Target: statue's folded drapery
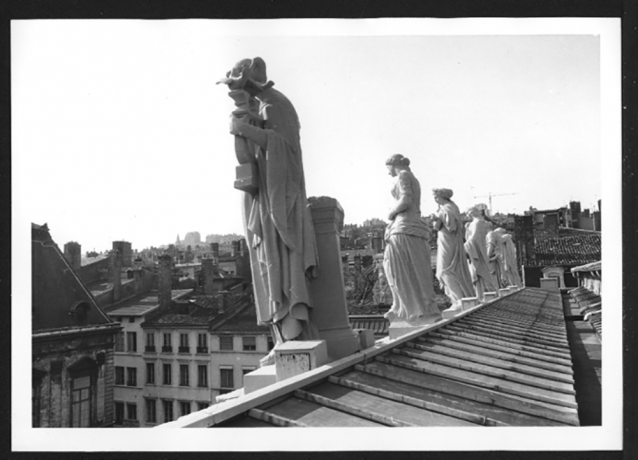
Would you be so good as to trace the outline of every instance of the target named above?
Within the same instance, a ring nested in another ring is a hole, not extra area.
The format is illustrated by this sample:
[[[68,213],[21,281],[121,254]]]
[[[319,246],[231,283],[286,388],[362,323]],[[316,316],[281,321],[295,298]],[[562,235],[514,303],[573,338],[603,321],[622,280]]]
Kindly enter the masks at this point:
[[[263,118],[267,139],[265,147],[254,145],[258,176],[258,192],[254,195],[246,193],[244,199],[244,220],[247,240],[250,251],[252,272],[259,324],[278,322],[289,314],[296,320],[307,321],[311,304],[306,275],[312,275],[317,264],[317,254],[314,230],[305,192],[304,174],[298,133],[299,123],[294,109],[286,97],[272,88],[257,96],[261,102],[260,114]],[[282,332],[286,340],[286,324],[284,320]]]
[[[455,203],[448,201],[444,204],[440,205],[437,216],[442,222],[437,237],[437,262],[436,275],[446,294],[454,305],[459,305],[463,297],[470,297],[474,296],[473,284],[464,247],[464,237],[465,231],[459,210]]]
[[[502,245],[504,273],[510,284],[521,287],[522,283],[518,271],[516,248],[514,243],[510,234],[506,234],[502,236]]]
[[[468,230],[468,238],[464,246],[466,251],[470,258],[470,271],[472,275],[472,279],[477,288],[479,297],[482,298],[482,292],[488,291],[493,292],[498,292],[498,284],[495,278],[492,277],[489,266],[486,243],[486,238],[488,230],[488,226],[484,220],[474,219],[470,224]]]

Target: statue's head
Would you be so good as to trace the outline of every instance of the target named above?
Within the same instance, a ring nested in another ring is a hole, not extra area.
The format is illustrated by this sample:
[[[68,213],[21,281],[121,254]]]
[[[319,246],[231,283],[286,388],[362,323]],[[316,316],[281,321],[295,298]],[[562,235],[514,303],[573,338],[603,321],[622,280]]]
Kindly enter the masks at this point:
[[[479,204],[471,207],[467,210],[467,213],[470,217],[475,218],[484,218],[484,210],[483,205]]]
[[[432,190],[434,198],[437,203],[441,204],[442,202],[449,201],[453,195],[453,191],[451,189],[443,188],[436,188]]]
[[[243,59],[237,62],[233,68],[225,74],[227,76],[216,83],[223,83],[228,85],[230,89],[244,89],[247,83],[251,83],[261,90],[268,82],[266,71],[266,65],[264,60],[258,56],[252,59]]]
[[[390,175],[393,177],[397,175],[397,170],[401,170],[405,169],[409,170],[410,160],[406,157],[400,154],[395,154],[386,160],[386,165],[388,169]]]

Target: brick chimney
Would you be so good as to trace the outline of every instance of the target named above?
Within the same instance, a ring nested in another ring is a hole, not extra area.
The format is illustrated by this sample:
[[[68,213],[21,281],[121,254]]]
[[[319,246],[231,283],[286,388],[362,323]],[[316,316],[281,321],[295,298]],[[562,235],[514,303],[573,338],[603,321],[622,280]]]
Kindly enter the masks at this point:
[[[81,245],[76,242],[69,242],[64,245],[64,256],[67,261],[73,270],[76,271],[81,268]]]
[[[122,259],[122,255],[119,250],[115,249],[110,252],[109,282],[113,284],[113,302],[119,301],[121,297],[121,281]]]
[[[158,297],[161,308],[171,304],[172,300],[171,288],[172,286],[172,273],[173,263],[171,255],[165,254],[158,257]]]
[[[206,259],[202,259],[203,283],[204,293],[207,295],[213,295],[215,291],[214,288],[214,277],[218,274],[218,270],[217,266],[212,258],[208,258]]]
[[[214,263],[218,263],[219,259],[219,243],[211,243],[211,247],[212,257],[214,261]]]
[[[132,246],[130,242],[122,241],[112,241],[112,249],[120,252],[122,259],[122,267],[132,267]]]

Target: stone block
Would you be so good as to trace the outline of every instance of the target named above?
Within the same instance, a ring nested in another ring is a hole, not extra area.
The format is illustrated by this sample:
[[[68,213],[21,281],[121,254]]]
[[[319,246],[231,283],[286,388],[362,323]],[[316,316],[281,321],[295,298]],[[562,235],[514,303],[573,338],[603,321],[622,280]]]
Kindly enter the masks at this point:
[[[247,394],[277,382],[276,365],[268,365],[255,370],[244,375],[244,393]]]
[[[364,350],[371,347],[375,345],[375,341],[374,332],[369,329],[353,329],[358,338],[359,342],[359,346],[360,350]]]
[[[476,306],[479,302],[478,297],[469,297],[465,298],[462,298],[462,310],[465,311],[470,309]]]
[[[541,278],[540,281],[540,285],[541,289],[557,289],[561,286],[559,284],[560,282],[558,278]]]
[[[389,335],[390,339],[395,339],[404,335],[418,330],[423,328],[428,325],[433,324],[442,319],[441,315],[434,316],[429,316],[417,323],[411,323],[404,321],[398,320],[391,323],[389,327]]]
[[[488,302],[494,300],[498,297],[498,294],[495,292],[485,292],[484,295],[484,302]]]
[[[510,293],[509,288],[501,288],[503,289],[499,289],[499,297],[501,297]]]
[[[275,354],[275,362],[277,381],[281,381],[311,370],[326,364],[329,360],[325,341],[322,340],[318,341],[289,341],[278,345],[274,348]]]
[[[442,315],[444,319],[448,319],[452,318],[463,311],[461,304],[456,306],[453,306],[447,309],[442,312]]]

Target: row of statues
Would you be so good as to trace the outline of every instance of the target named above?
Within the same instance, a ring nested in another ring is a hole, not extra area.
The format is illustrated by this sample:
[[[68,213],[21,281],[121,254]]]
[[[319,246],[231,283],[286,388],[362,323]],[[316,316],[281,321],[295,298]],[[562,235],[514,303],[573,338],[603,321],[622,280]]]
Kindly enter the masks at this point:
[[[249,249],[258,323],[270,325],[276,344],[292,340],[316,340],[319,332],[312,322],[313,303],[309,292],[309,281],[317,276],[318,256],[315,235],[306,195],[300,136],[300,124],[294,106],[286,96],[273,88],[274,83],[267,79],[265,60],[258,58],[240,60],[218,83],[226,84],[237,109],[231,114],[230,133],[235,136],[235,152],[238,160],[236,188],[244,191],[243,211],[245,232]],[[395,202],[385,236],[384,267],[393,297],[393,304],[386,316],[392,321],[402,320],[414,324],[427,324],[439,319],[441,314],[435,301],[429,244],[430,228],[421,217],[420,203],[421,193],[419,182],[410,170],[409,160],[401,155],[394,155],[386,163],[389,173],[395,180],[392,191]],[[497,290],[504,280],[511,284],[520,284],[516,277],[516,260],[510,236],[489,228],[478,208],[470,210],[473,219],[466,232],[459,209],[451,199],[452,190],[438,189],[433,194],[440,208],[432,220],[438,231],[437,277],[455,306],[459,305],[462,298]],[[275,356],[271,353],[261,364],[270,364]]]
[[[453,190],[441,188],[433,190],[434,199],[438,205],[438,211],[429,218],[434,228],[438,231],[437,248],[436,277],[452,304],[450,310],[460,310],[462,298],[476,297],[483,302],[485,292],[498,292],[502,288],[512,285],[520,286],[520,278],[517,271],[516,252],[512,237],[502,228],[493,229],[493,224],[485,220],[485,208],[480,205],[471,207],[467,213],[473,220],[464,226],[462,213],[452,199]],[[429,230],[421,217],[420,206],[421,189],[419,182],[409,168],[410,160],[397,153],[385,162],[391,176],[395,178],[391,192],[395,200],[395,205],[389,215],[390,222],[385,237],[384,269],[393,297],[393,304],[385,317],[391,322],[399,320],[414,324],[434,322],[441,317],[435,300],[430,263]]]

